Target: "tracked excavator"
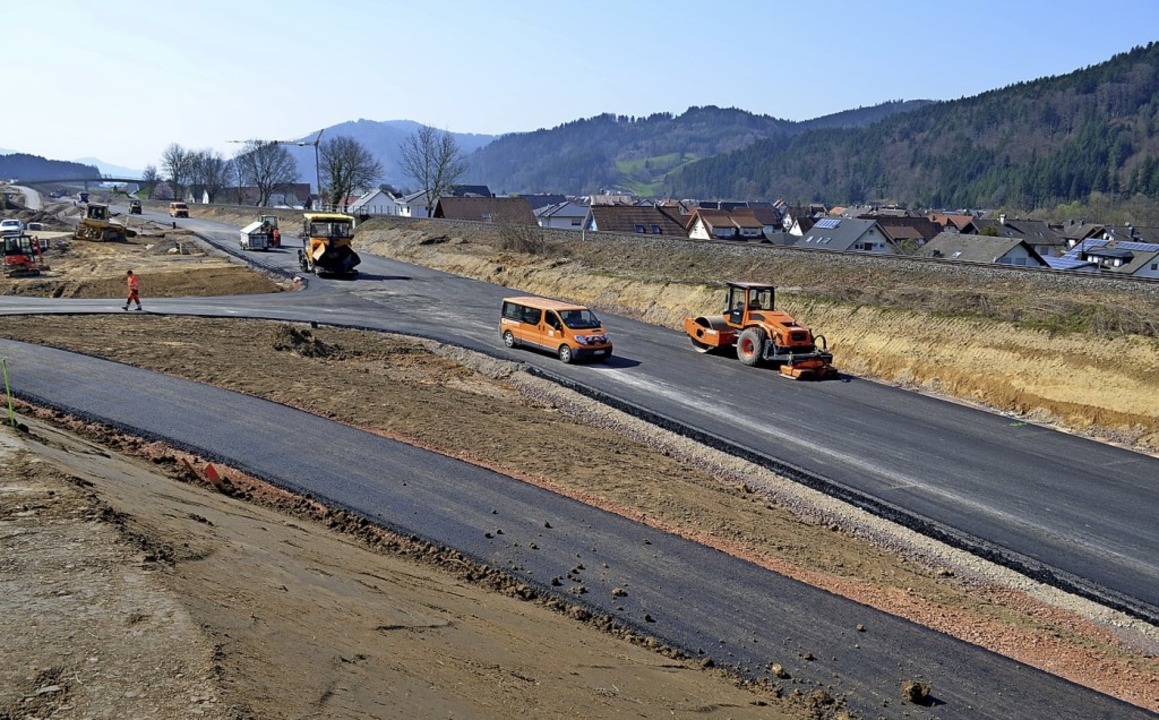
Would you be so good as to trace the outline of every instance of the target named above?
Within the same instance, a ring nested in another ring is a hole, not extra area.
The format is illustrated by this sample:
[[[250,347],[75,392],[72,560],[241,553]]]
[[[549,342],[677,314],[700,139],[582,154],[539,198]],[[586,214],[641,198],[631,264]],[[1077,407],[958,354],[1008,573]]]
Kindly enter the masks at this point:
[[[135,237],[137,233],[123,224],[112,219],[108,204],[90,203],[85,206],[85,212],[74,234],[74,238],[79,240],[100,241],[118,241],[122,242],[131,237]]]
[[[726,305],[722,316],[685,317],[684,328],[696,350],[705,353],[735,348],[736,355],[743,364],[753,366],[763,362],[777,366],[781,375],[793,379],[821,379],[837,375],[824,335],[815,335],[786,312],[775,309],[775,289],[773,285],[742,282],[728,282],[726,293]]]
[[[10,278],[39,276],[41,272],[49,269],[48,265],[44,262],[39,242],[36,238],[22,234],[18,236],[7,236],[2,239],[4,260],[4,276]]]
[[[305,213],[303,217],[303,229],[301,235],[303,247],[298,254],[300,267],[305,272],[326,275],[351,277],[357,274],[356,266],[361,262],[360,258],[351,246],[354,235],[355,220],[353,216],[336,213]]]

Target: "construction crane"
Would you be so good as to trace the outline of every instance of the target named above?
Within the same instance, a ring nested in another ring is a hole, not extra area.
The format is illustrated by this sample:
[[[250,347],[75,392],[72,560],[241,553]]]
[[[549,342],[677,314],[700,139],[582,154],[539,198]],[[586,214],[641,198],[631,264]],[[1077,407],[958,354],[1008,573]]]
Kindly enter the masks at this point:
[[[319,147],[324,128],[319,131],[312,141],[293,140],[289,141],[282,140],[260,141],[268,144],[283,145],[293,145],[301,147],[311,146],[314,148],[316,173],[315,178],[315,182],[317,197],[321,198],[320,166]],[[244,144],[251,141],[234,140],[230,140],[229,143]]]

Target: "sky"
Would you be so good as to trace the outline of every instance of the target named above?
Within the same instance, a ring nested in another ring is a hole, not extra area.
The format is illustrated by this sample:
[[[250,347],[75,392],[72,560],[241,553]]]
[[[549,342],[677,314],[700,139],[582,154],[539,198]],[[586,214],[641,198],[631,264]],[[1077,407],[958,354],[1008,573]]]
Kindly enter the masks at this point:
[[[91,158],[135,169],[157,164],[171,142],[192,150],[213,149],[231,158],[242,146],[230,140],[291,140],[348,120],[411,120],[456,133],[502,134],[547,128],[605,113],[638,117],[714,104],[790,120],[803,120],[892,100],[955,99],[1092,65],[1159,38],[1159,0],[880,0],[876,1],[801,0],[587,0],[577,3],[518,0],[309,0],[157,0],[151,3],[19,0],[0,9],[4,48],[6,109],[0,116],[0,152],[24,152],[60,160]]]

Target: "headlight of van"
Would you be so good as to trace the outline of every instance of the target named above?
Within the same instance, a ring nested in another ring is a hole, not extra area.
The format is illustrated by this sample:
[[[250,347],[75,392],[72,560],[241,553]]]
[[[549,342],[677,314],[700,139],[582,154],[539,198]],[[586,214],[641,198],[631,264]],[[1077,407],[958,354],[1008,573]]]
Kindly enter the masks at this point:
[[[577,334],[574,336],[574,340],[579,344],[584,345],[588,344],[588,339],[584,336]]]

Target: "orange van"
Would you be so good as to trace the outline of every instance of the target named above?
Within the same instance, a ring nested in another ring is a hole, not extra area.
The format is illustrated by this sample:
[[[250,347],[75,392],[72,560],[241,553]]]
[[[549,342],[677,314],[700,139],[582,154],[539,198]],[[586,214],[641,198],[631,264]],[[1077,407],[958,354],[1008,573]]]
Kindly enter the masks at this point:
[[[506,298],[502,301],[499,331],[504,344],[510,348],[527,345],[556,354],[562,362],[569,363],[579,359],[591,359],[606,360],[611,357],[613,348],[609,335],[593,312],[583,306],[542,298],[526,296]]]

